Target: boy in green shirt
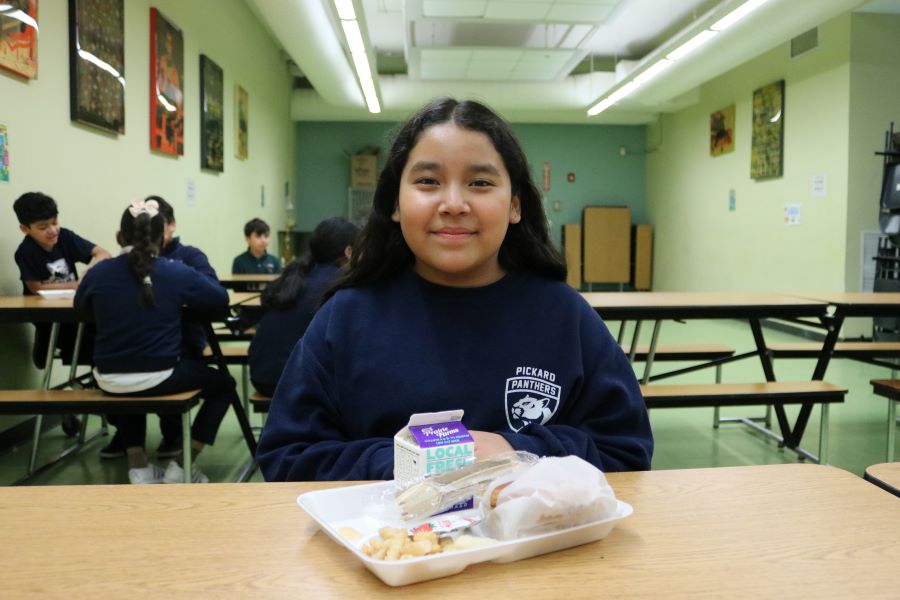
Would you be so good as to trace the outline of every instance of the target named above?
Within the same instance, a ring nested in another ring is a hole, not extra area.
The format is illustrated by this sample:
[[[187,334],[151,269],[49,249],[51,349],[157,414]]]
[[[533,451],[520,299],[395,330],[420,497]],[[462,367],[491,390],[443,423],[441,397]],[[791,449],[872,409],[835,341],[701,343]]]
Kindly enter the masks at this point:
[[[267,253],[269,242],[270,227],[260,218],[253,218],[244,225],[245,238],[248,245],[247,251],[235,257],[233,261],[232,274],[281,274],[281,264],[278,258]]]

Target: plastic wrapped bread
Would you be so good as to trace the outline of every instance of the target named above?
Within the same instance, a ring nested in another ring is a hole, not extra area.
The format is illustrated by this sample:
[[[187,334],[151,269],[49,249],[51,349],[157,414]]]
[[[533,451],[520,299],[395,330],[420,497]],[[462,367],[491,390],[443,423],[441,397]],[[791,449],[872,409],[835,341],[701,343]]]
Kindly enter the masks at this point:
[[[544,457],[531,467],[517,472],[508,477],[496,479],[488,488],[482,498],[481,506],[486,515],[481,528],[491,537],[503,540],[510,540],[576,526],[610,517],[617,511],[617,500],[603,473],[591,464],[575,456],[561,457]]]

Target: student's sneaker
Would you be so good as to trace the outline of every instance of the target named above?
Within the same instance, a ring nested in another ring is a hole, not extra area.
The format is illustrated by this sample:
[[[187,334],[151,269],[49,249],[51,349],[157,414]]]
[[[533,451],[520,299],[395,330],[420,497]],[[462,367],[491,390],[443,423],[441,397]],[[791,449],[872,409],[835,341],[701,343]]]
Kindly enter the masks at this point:
[[[182,441],[181,439],[173,440],[168,440],[163,438],[160,443],[156,453],[158,458],[174,458],[179,456],[183,453]]]
[[[184,469],[174,460],[170,462],[165,471],[163,482],[167,484],[180,483],[184,483]],[[209,478],[204,474],[194,465],[192,468],[192,474],[191,483],[209,483]]]
[[[101,459],[112,459],[124,457],[126,453],[124,445],[117,431],[108,444],[98,452]]]
[[[159,484],[164,482],[164,478],[167,473],[160,466],[150,463],[145,468],[135,468],[129,469],[128,475],[131,484]]]

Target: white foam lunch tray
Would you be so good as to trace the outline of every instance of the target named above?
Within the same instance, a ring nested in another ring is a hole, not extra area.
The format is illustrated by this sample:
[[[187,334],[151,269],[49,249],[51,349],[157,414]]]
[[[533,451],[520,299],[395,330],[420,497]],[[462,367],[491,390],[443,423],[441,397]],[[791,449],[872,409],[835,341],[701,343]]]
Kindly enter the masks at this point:
[[[611,517],[568,529],[507,541],[501,541],[491,545],[453,552],[397,561],[376,560],[363,553],[361,547],[385,525],[397,526],[375,516],[366,508],[378,502],[384,492],[393,486],[392,481],[309,492],[299,495],[296,501],[318,524],[329,537],[352,552],[367,568],[385,583],[392,586],[400,586],[456,574],[472,564],[489,561],[502,563],[515,561],[599,540],[607,536],[619,521],[634,512],[630,504],[619,500],[616,512]],[[339,533],[340,528],[351,527],[362,535],[358,540],[348,540]]]

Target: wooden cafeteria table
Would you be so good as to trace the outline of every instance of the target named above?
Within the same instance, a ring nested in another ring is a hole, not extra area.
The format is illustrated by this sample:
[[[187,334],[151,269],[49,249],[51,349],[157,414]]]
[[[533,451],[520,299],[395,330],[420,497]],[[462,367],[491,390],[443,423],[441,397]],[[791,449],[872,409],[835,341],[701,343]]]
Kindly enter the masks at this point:
[[[865,473],[865,479],[897,496],[900,496],[900,462],[891,462],[872,465],[866,468]]]
[[[799,294],[798,297],[826,303],[829,307],[830,313],[820,318],[826,330],[825,339],[812,376],[813,380],[823,380],[831,359],[845,319],[849,317],[881,317],[900,316],[900,293],[880,292],[825,292]],[[812,405],[804,405],[798,414],[795,426],[802,431],[806,426],[812,410]]]
[[[345,549],[328,538],[296,504],[297,494],[343,483],[275,483],[148,486],[79,486],[0,488],[0,523],[5,537],[0,549],[0,564],[4,565],[4,596],[16,599],[42,594],[55,597],[266,598],[443,598],[464,594],[466,598],[607,598],[752,597],[857,598],[896,597],[896,566],[900,560],[900,528],[896,499],[849,473],[827,466],[797,464],[608,474],[618,496],[636,509],[601,541],[513,563],[473,565],[458,575],[397,589],[386,586]]]
[[[53,356],[60,323],[65,322],[79,322],[79,332],[76,338],[75,349],[70,369],[69,382],[75,379],[78,351],[83,324],[78,313],[73,307],[73,298],[54,300],[46,299],[40,296],[0,296],[0,323],[7,322],[21,323],[36,322],[52,322],[46,365],[43,377],[42,389],[49,389],[53,362]],[[239,400],[232,403],[251,456],[255,456],[256,440],[243,406]],[[195,316],[202,320],[215,359],[220,369],[227,373],[228,368],[208,319],[217,317],[210,314],[199,314]],[[229,309],[239,306],[258,297],[260,292],[238,292],[228,289]],[[34,439],[27,477],[35,472],[37,446],[42,419],[40,415],[36,418]]]
[[[278,278],[279,274],[231,274],[229,275],[219,275],[218,278],[220,282],[224,287],[234,289],[245,289],[251,285],[265,284]]]
[[[766,318],[796,319],[806,317],[822,319],[827,316],[828,303],[822,300],[781,294],[753,292],[590,292],[581,294],[604,320],[638,321],[630,347],[636,349],[642,319],[655,321],[652,335],[645,373],[649,373],[663,320],[700,319],[741,319],[749,323],[756,348],[752,351],[713,361],[706,364],[722,364],[758,355],[767,381],[775,381],[774,369],[766,347],[761,321]],[[746,419],[740,420],[783,442],[785,446],[804,456],[817,458],[799,447],[809,418],[799,419],[791,426],[782,405],[774,405],[781,436]],[[663,376],[645,377],[643,383],[648,383]],[[812,404],[805,404],[800,411],[812,408]],[[684,369],[678,372],[686,372],[691,369]]]

